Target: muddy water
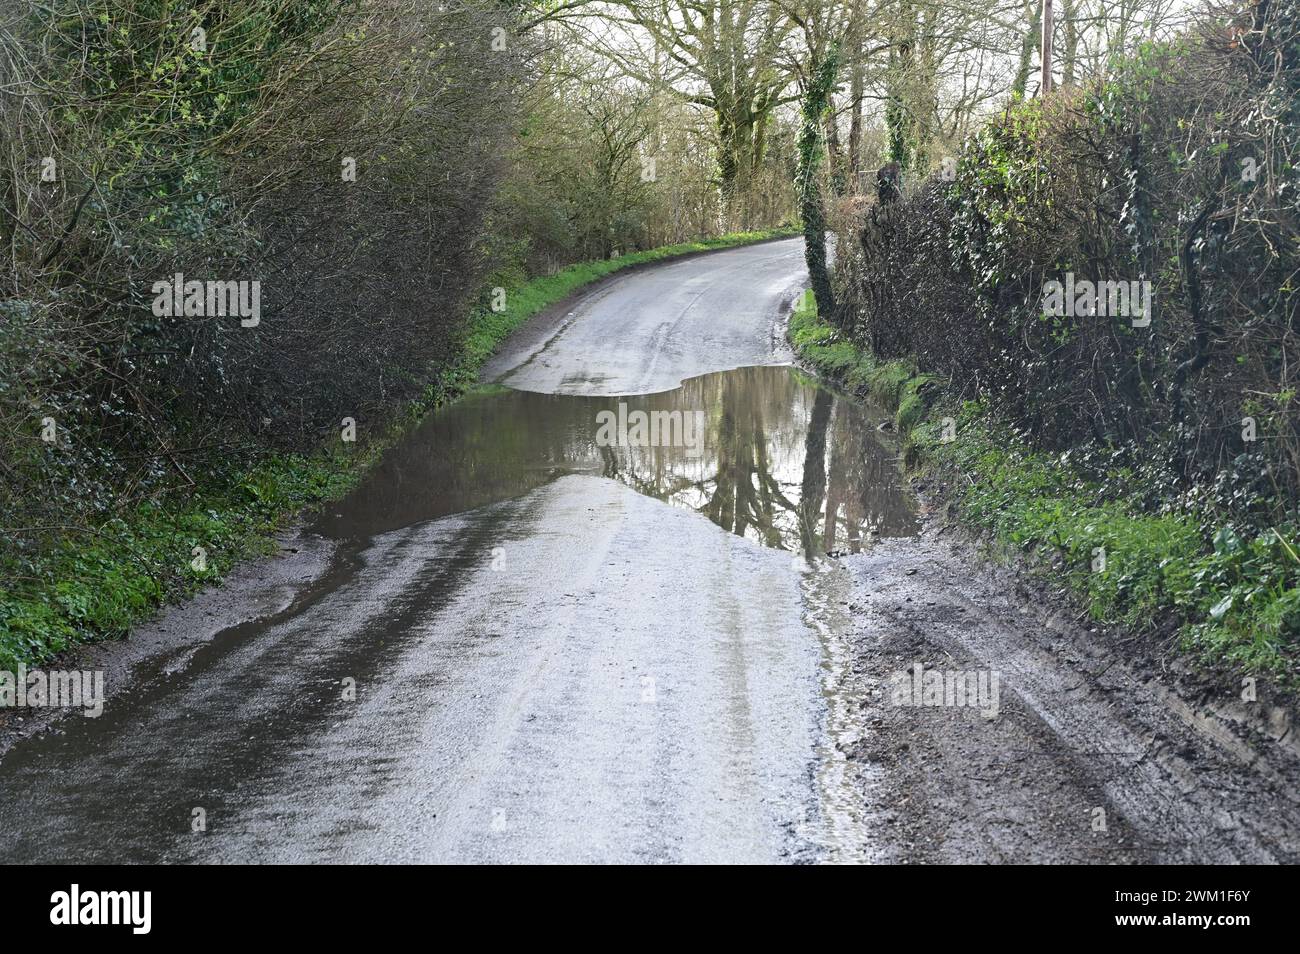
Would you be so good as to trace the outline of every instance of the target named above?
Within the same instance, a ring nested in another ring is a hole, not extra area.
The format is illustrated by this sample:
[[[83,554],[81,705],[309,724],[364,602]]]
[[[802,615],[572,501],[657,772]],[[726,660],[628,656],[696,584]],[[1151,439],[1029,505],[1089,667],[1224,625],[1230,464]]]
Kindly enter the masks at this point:
[[[780,833],[796,830],[811,857],[855,861],[872,832],[841,753],[853,711],[839,639],[845,598],[821,553],[866,548],[873,536],[909,535],[915,519],[892,452],[875,429],[879,419],[789,368],[746,368],[692,379],[678,390],[621,400],[485,390],[430,418],[315,527],[340,542],[332,565],[279,614],[228,628],[195,651],[182,671],[159,674],[110,699],[101,719],[70,717],[54,733],[21,742],[0,763],[0,827],[10,832],[3,861],[248,861],[639,858],[654,843],[656,860],[771,859],[791,854]],[[660,414],[657,442],[635,432],[636,413]],[[807,755],[818,747],[814,806],[807,808]],[[356,702],[340,699],[345,678],[357,686]],[[197,834],[193,813],[201,807],[210,827]],[[648,674],[658,701],[642,702]],[[796,575],[779,551],[798,553]]]
[[[876,428],[883,419],[821,387],[803,373],[787,367],[752,367],[700,376],[664,393],[619,398],[552,395],[498,388],[478,392],[434,416],[386,458],[361,487],[318,523],[317,530],[332,537],[360,538],[520,496],[562,475],[583,474],[615,479],[639,493],[698,512],[727,531],[767,546],[813,555],[838,551],[857,552],[873,537],[911,536],[916,530],[910,494],[901,486],[895,451],[880,440]]]
[[[817,557],[839,551],[858,553],[874,538],[912,536],[916,531],[914,500],[902,483],[896,451],[877,430],[886,416],[835,394],[789,367],[751,367],[690,378],[681,388],[656,394],[611,398],[532,393],[500,388],[479,392],[429,420],[317,529],[325,534],[346,539],[364,537],[522,495],[565,474],[585,474],[616,480],[641,494],[702,514],[725,530],[768,547],[799,553],[804,624],[816,635],[821,651],[819,682],[823,708],[814,772],[817,807],[798,832],[818,860],[850,864],[879,860],[880,822],[862,801],[863,768],[851,768],[844,753],[858,738],[860,694],[848,663],[847,576],[840,566]],[[639,413],[646,428],[635,430]]]

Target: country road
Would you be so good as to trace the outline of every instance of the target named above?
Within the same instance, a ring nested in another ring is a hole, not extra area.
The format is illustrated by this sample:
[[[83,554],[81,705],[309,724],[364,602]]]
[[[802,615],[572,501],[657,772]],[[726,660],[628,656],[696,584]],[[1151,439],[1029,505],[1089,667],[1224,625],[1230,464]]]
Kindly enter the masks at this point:
[[[529,322],[499,352],[485,370],[485,376],[516,389],[555,394],[604,395],[645,394],[673,389],[689,377],[741,367],[789,363],[792,357],[786,344],[778,308],[804,287],[806,272],[801,241],[794,239],[754,245],[653,266],[629,276],[618,276],[579,295],[577,299]]]
[[[790,239],[694,257],[616,276],[531,322],[490,363],[489,386],[426,421],[347,498],[284,542],[284,550],[90,658],[109,669],[112,694],[101,718],[67,717],[46,732],[17,740],[0,762],[0,818],[7,862],[422,862],[1294,861],[1300,857],[1295,740],[1279,728],[1255,750],[1236,741],[1227,707],[1188,706],[1149,675],[1110,660],[1098,636],[981,562],[902,477],[880,414],[838,396],[790,366],[781,316],[805,280],[801,243]],[[999,674],[997,709],[891,706],[886,681],[917,666]],[[651,444],[599,438],[600,423],[642,412],[703,427]]]

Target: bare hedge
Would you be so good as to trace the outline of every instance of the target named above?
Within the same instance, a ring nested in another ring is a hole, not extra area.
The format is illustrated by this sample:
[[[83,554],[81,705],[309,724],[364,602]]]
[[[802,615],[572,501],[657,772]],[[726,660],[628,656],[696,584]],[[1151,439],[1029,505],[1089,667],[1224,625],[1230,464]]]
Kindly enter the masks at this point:
[[[189,12],[158,0],[58,0],[40,5],[3,0],[0,10],[0,507],[5,528],[60,524],[71,508],[110,509],[168,486],[186,486],[207,464],[252,446],[310,447],[351,416],[363,430],[423,389],[457,346],[460,323],[485,274],[484,217],[501,176],[530,56],[504,5],[475,0],[434,4],[397,0],[353,4],[327,0],[217,0]],[[260,322],[236,315],[157,315],[157,284],[179,273],[188,280],[259,283]]]
[[[1175,494],[1207,495],[1230,509],[1267,520],[1294,513],[1300,484],[1300,328],[1296,290],[1300,272],[1300,5],[1291,0],[1216,19],[1175,43],[1147,46],[1092,87],[1059,91],[1044,102],[1013,104],[963,149],[952,183],[935,177],[897,201],[862,212],[839,260],[844,330],[884,358],[915,356],[923,370],[946,377],[957,394],[984,401],[1046,448],[1091,448],[1100,459],[1150,470],[1153,461],[1172,474]],[[1066,279],[1080,281],[1149,283],[1149,316],[1101,314],[1109,308],[1057,310],[1044,293]]]

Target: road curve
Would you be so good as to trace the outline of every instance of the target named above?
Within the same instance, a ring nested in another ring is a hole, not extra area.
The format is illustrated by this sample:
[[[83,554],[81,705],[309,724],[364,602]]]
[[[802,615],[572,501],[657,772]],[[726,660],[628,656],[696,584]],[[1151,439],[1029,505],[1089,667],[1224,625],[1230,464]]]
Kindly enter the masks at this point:
[[[779,312],[807,282],[801,239],[789,239],[718,251],[616,275],[569,302],[535,319],[507,342],[484,370],[484,378],[521,390],[557,394],[613,395],[654,393],[673,389],[687,379],[707,373],[743,367],[790,363],[791,356],[785,343]]]
[[[6,862],[367,862],[398,861],[769,862],[820,858],[817,832],[833,827],[847,843],[856,840],[851,821],[827,825],[816,769],[825,718],[822,642],[804,612],[804,562],[616,482],[586,473],[561,476],[518,497],[431,519],[393,520],[374,474],[318,526],[349,525],[348,511],[366,513],[366,529],[336,533],[327,567],[297,588],[289,605],[262,619],[228,627],[113,692],[100,718],[65,717],[56,732],[19,742],[0,762],[0,825],[6,830]],[[798,287],[804,269],[797,243],[781,242],[722,252],[624,275],[582,298],[557,325],[532,329],[505,351],[519,361],[505,381],[521,388],[579,391],[664,389],[703,371],[784,361],[774,346],[780,298]],[[461,452],[416,440],[414,457],[459,453],[469,480],[484,467],[472,434]],[[437,493],[424,471],[416,470],[409,492]]]

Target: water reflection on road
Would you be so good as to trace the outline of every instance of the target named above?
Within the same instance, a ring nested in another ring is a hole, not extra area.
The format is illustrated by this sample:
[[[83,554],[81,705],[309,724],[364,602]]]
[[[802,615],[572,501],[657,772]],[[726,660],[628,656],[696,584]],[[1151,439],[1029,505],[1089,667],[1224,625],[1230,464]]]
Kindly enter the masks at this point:
[[[552,395],[498,388],[479,392],[433,416],[386,458],[347,501],[321,519],[318,529],[332,536],[362,537],[519,496],[564,474],[591,474],[614,479],[643,494],[703,514],[720,527],[769,547],[814,554],[843,550],[857,553],[872,536],[904,536],[916,532],[911,497],[901,483],[894,449],[883,444],[869,411],[828,391],[797,370],[784,367],[752,367],[700,376],[669,392],[622,398]],[[663,426],[654,447],[636,429],[639,411]],[[703,422],[700,442],[689,427],[697,419]]]

